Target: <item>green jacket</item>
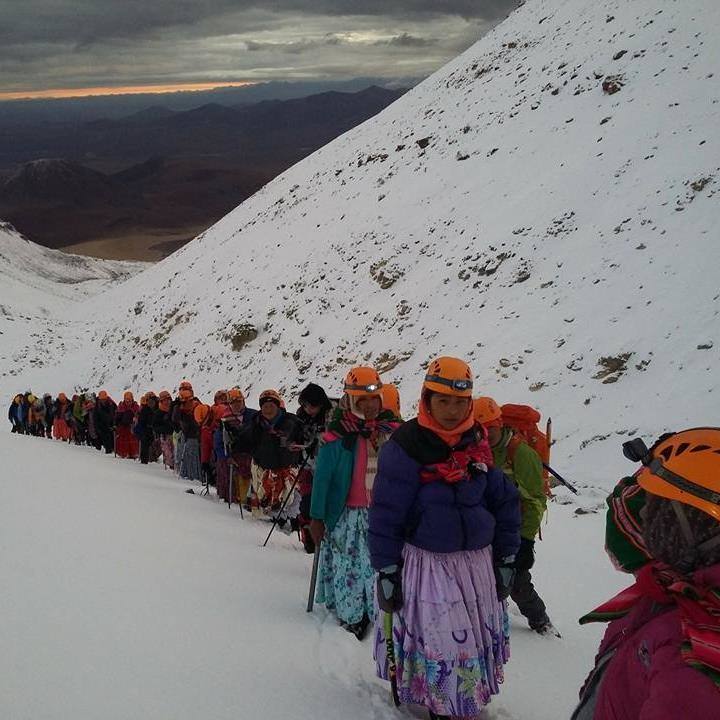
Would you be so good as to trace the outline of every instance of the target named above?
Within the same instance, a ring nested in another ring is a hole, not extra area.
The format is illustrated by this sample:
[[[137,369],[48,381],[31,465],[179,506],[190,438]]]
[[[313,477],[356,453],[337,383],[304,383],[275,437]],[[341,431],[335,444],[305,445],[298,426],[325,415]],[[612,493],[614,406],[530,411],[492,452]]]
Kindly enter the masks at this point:
[[[541,522],[547,508],[547,498],[544,491],[543,472],[542,462],[538,454],[530,446],[523,442],[517,446],[511,463],[507,457],[507,447],[510,440],[513,436],[513,431],[509,428],[503,428],[503,432],[500,442],[492,448],[495,466],[502,469],[505,474],[513,481],[518,488],[521,499],[522,517],[522,522],[520,530],[521,537],[530,540],[534,540],[540,529]]]
[[[342,438],[323,444],[319,450],[313,480],[310,515],[312,519],[323,520],[329,532],[334,528],[345,507],[351,484],[355,460],[355,450],[356,444],[354,440],[351,449],[345,448]]]

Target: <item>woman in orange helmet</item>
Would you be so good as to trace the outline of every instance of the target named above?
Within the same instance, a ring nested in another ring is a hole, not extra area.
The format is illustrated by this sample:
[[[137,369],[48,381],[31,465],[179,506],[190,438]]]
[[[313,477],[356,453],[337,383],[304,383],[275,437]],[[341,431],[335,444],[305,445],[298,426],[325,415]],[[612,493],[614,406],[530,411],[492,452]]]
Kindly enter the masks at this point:
[[[60,392],[57,397],[54,407],[53,438],[69,442],[71,435],[71,429],[68,421],[72,411],[71,405],[65,393]]]
[[[174,459],[175,455],[174,451],[173,434],[174,430],[172,418],[172,397],[169,391],[164,390],[159,393],[158,400],[158,406],[153,419],[153,430],[156,437],[159,441],[161,453],[162,453],[164,466],[172,470],[174,469]]]
[[[520,510],[517,489],[498,469],[490,469],[491,450],[475,424],[472,402],[473,375],[467,364],[458,358],[441,357],[429,363],[421,391],[418,417],[403,424],[381,450],[369,525],[370,549],[373,567],[378,571],[377,600],[382,613],[376,628],[374,651],[379,676],[392,682],[397,701],[426,707],[432,718],[477,717],[493,695],[497,694],[509,654],[508,619],[505,601],[512,585],[514,556],[520,546]]]
[[[95,430],[98,436],[100,442],[106,454],[112,453],[114,448],[114,429],[115,415],[117,407],[114,401],[105,390],[100,390],[97,396],[94,412],[94,420]]]
[[[217,495],[230,503],[237,502],[250,511],[249,495],[252,479],[252,453],[242,451],[237,447],[233,447],[233,439],[246,428],[257,414],[257,410],[246,407],[244,394],[239,387],[232,387],[224,393],[225,404],[220,405],[217,411],[220,419],[214,433],[214,446],[217,474]]]
[[[123,400],[117,407],[115,419],[115,445],[117,457],[134,459],[138,457],[139,451],[139,442],[132,430],[140,410],[139,404],[135,401],[132,391],[124,391]]]
[[[157,461],[161,452],[159,442],[156,438],[153,427],[157,408],[158,399],[153,391],[148,391],[143,397],[143,402],[139,413],[135,431],[135,435],[139,438],[140,444],[140,459],[142,464],[146,464]]]
[[[316,600],[335,612],[342,624],[359,639],[363,639],[374,615],[373,596],[374,573],[371,566],[368,545],[368,510],[372,497],[379,450],[398,426],[394,413],[383,409],[381,391],[382,383],[376,370],[369,367],[359,367],[351,369],[345,379],[343,396],[329,423],[319,451],[313,481],[310,512],[311,516],[310,531],[316,546],[325,538],[321,548]]]
[[[201,403],[195,396],[193,388],[190,382],[186,380],[180,383],[178,393],[172,413],[173,426],[180,432],[176,448],[176,460],[175,467],[176,471],[181,478],[200,481],[202,477],[200,458],[200,427],[194,418],[194,410]]]

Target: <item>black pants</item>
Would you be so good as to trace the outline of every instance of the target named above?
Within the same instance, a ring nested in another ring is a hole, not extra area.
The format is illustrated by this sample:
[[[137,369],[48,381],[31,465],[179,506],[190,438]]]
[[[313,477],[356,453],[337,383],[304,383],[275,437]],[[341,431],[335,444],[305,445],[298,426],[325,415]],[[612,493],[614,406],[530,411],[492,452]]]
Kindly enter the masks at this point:
[[[511,596],[512,600],[517,604],[520,611],[528,620],[530,627],[534,629],[541,627],[549,621],[546,611],[546,607],[533,585],[530,570],[517,570],[512,589]]]
[[[104,449],[106,454],[111,454],[114,450],[114,435],[112,430],[103,430],[98,433],[98,436]]]
[[[140,440],[140,460],[142,464],[148,464],[150,457],[150,451],[154,438],[151,434],[150,436],[143,436]]]

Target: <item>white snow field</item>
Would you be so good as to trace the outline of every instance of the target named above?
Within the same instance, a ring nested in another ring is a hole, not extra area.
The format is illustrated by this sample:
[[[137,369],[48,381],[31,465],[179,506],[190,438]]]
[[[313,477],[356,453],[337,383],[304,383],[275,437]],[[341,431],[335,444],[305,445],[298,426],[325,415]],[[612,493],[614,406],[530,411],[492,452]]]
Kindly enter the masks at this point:
[[[240,518],[238,511],[210,498],[184,493],[189,485],[158,465],[146,466],[52,440],[0,434],[2,465],[0,520],[0,714],[3,720],[239,720],[260,718],[298,720],[412,717],[410,709],[393,710],[387,684],[375,679],[370,636],[362,644],[339,627],[320,605],[311,615],[305,612],[311,561],[295,539],[276,532],[266,549],[260,546],[268,530],[268,523]],[[537,584],[563,636],[562,640],[539,637],[527,629],[513,606],[511,659],[501,694],[490,704],[487,717],[505,720],[556,720],[568,716],[594,654],[602,627],[579,628],[576,619],[625,584],[602,554],[603,529],[600,515],[574,515],[569,507],[553,507],[538,550]]]

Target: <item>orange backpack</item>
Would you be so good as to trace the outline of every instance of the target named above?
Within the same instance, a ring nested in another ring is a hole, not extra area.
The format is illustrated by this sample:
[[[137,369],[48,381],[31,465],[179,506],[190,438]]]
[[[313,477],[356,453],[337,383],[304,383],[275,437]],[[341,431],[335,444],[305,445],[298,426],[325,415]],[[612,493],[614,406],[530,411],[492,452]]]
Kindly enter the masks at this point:
[[[503,425],[514,429],[514,434],[507,446],[507,459],[512,462],[517,447],[524,442],[537,452],[544,466],[549,466],[552,422],[548,419],[545,432],[540,431],[538,424],[541,419],[540,413],[530,406],[517,404],[504,404],[501,408]],[[549,482],[549,472],[543,467],[543,473],[545,494],[550,498],[552,495]]]

